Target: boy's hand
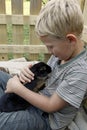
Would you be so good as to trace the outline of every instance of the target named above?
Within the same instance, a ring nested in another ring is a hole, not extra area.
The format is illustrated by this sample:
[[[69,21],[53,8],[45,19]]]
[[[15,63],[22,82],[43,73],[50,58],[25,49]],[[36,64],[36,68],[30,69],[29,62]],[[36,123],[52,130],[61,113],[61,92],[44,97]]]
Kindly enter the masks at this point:
[[[19,77],[19,78],[22,83],[30,82],[32,82],[30,81],[34,79],[34,75],[29,68],[33,66],[32,65],[28,65],[30,66],[27,66],[21,70]]]
[[[11,78],[8,80],[6,88],[5,93],[16,93],[17,89],[21,89],[19,88],[21,85],[21,83],[18,77],[19,76],[13,76],[15,77]]]

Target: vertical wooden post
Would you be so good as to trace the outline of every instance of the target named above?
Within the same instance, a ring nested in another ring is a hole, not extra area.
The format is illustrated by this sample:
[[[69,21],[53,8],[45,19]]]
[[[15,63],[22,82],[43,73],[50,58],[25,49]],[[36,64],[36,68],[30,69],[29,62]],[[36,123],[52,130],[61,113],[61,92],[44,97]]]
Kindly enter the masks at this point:
[[[23,44],[23,37],[24,39],[23,30],[23,25],[17,25],[17,23],[12,25],[12,29],[13,33],[12,31],[13,40],[13,44]],[[12,15],[18,15],[22,14],[23,16],[23,0],[11,0],[12,11]],[[22,55],[20,54],[16,54],[15,53],[14,58],[22,57]],[[13,20],[14,22],[14,19]]]
[[[39,12],[41,8],[42,2],[42,0],[30,0],[30,15],[38,15]],[[35,25],[30,25],[30,44],[40,44],[41,41],[39,39],[36,35],[35,30]],[[38,55],[32,55],[30,57],[31,59],[36,59],[34,60],[38,59]],[[33,56],[33,58],[31,57]]]
[[[30,0],[30,14],[35,15],[37,15],[39,12],[41,8],[42,2],[42,0]]]
[[[85,25],[87,26],[87,0],[85,0],[84,8],[83,12],[84,24]]]
[[[1,24],[0,27],[0,44],[7,44],[7,34],[6,25],[5,24]],[[0,0],[0,14],[6,14],[5,0]]]
[[[85,2],[85,0],[80,0],[80,5],[83,13]]]
[[[16,44],[23,44],[23,25],[13,25],[13,43]],[[23,14],[23,0],[11,0],[12,12],[13,15],[18,15]]]
[[[42,0],[30,0],[30,15],[38,15],[39,11],[40,11],[41,7]],[[35,26],[34,25],[30,25],[30,44],[39,44],[40,42],[40,41],[36,35],[35,32],[34,28],[35,30]]]
[[[0,24],[0,44],[7,44],[7,29],[6,24]],[[6,5],[5,0],[0,0],[0,14],[4,14],[5,16],[6,12]],[[1,54],[0,56],[0,60],[4,60],[8,59],[8,56],[5,54]]]
[[[87,44],[87,5],[87,0],[85,0],[83,13],[84,23],[84,24],[86,27],[86,28],[84,28],[82,40],[83,38],[84,42],[85,40]]]

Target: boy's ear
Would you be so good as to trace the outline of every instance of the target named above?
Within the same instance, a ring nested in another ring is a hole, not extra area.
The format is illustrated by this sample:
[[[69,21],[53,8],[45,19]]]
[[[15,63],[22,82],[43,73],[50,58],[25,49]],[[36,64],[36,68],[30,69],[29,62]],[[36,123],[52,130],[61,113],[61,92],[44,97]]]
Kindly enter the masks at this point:
[[[76,36],[73,34],[67,34],[66,37],[70,42],[76,42],[77,40]]]

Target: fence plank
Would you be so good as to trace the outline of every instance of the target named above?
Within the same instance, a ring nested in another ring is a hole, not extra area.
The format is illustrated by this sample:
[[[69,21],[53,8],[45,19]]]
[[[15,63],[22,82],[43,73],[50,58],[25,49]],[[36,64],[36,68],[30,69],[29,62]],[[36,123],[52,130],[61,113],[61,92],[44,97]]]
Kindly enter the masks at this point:
[[[87,0],[85,0],[85,3],[83,12],[84,24],[83,36],[83,40],[87,43]]]
[[[23,35],[24,37],[23,32],[23,25],[13,24],[12,23],[13,32],[12,37],[13,35],[13,44],[23,44],[23,37],[24,39]],[[18,18],[19,20],[21,13],[23,16],[23,0],[11,0],[12,12],[12,14],[19,15],[19,17],[15,20],[18,21]],[[12,21],[14,20],[13,18]],[[21,55],[20,56],[21,58]]]
[[[2,24],[4,25],[0,24],[0,43],[5,44],[7,43],[7,37],[6,24]],[[5,4],[5,0],[0,0],[0,14],[5,14],[6,12]]]
[[[31,61],[32,60],[39,60],[40,58],[39,59],[40,54],[39,56],[38,54],[42,53],[47,55],[50,56],[50,55],[45,45],[7,45],[9,46],[5,45],[0,45],[0,59],[2,60],[6,60],[4,57],[4,55],[2,55],[3,53],[8,54],[8,53],[15,54],[17,54],[13,56],[13,58],[17,58],[21,56],[19,56],[20,53],[23,57],[23,55],[25,52],[29,54],[28,55],[27,59]],[[47,61],[46,57],[44,60],[45,61]],[[33,54],[33,57],[30,56]],[[37,55],[37,58],[36,56]]]
[[[36,13],[36,16],[39,12],[41,8],[41,6],[42,0],[30,0],[30,14],[35,15]]]
[[[0,14],[0,24],[4,25],[5,24],[9,24],[18,25],[22,25],[22,26],[27,24],[28,25],[33,25],[34,26],[36,21],[37,15],[30,15],[32,16],[26,15],[27,16],[21,15],[15,15],[11,14],[13,15]]]
[[[10,53],[8,52],[19,53],[17,54],[21,53],[25,53],[25,51],[28,53],[33,54],[37,54],[42,52],[43,53],[48,54],[48,51],[45,45],[8,45],[8,47],[5,43],[4,46],[2,43],[0,46],[0,54],[3,53]]]
[[[87,25],[87,0],[85,0],[85,3],[83,12],[84,20],[84,24]]]
[[[30,18],[32,14],[33,15],[38,15],[39,11],[40,11],[41,7],[42,0],[30,0]],[[39,44],[40,44],[41,41],[39,39],[36,35],[34,28],[35,30],[35,26],[31,25],[30,26],[30,44],[36,44],[34,45]],[[31,57],[35,57],[37,60],[38,55],[31,55]]]
[[[5,0],[0,0],[0,15],[2,12],[2,14],[6,12],[5,4]]]
[[[85,2],[85,0],[79,0],[79,2],[83,13]]]
[[[12,8],[12,13],[15,14],[23,14],[23,0],[11,0]]]
[[[38,15],[39,11],[40,11],[41,7],[42,0],[30,0],[30,15]],[[39,44],[40,42],[40,41],[37,37],[34,30],[35,26],[31,25],[30,28],[30,44]]]
[[[2,43],[3,44],[7,44],[7,28],[6,24],[0,24],[0,45]],[[6,9],[5,0],[0,0],[0,14],[5,14],[6,13]],[[3,57],[1,53],[0,58],[1,56],[4,61],[4,58],[7,59],[7,54],[4,54],[3,52]]]
[[[23,44],[23,26],[21,25],[13,24],[13,44]],[[12,14],[18,15],[23,14],[23,0],[11,0],[12,12]],[[19,16],[19,18],[20,18],[20,17]],[[13,19],[12,18],[12,20],[13,20]],[[17,19],[16,18],[16,20],[17,20]]]

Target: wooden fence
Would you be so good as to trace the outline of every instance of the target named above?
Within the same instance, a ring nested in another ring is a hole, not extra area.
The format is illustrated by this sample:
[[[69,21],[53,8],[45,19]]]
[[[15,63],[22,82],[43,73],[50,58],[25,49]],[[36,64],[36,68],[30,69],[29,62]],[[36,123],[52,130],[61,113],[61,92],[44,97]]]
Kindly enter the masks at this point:
[[[9,15],[10,14],[6,14],[6,0],[0,0],[0,60],[7,60],[11,58],[16,58],[25,56],[28,60],[38,60],[40,59],[46,61],[49,57],[48,51],[47,50],[45,46],[41,44],[41,42],[36,35],[34,29],[36,18],[42,6],[42,0],[30,0],[30,6],[28,10],[30,13],[30,15],[24,15],[23,13],[24,5],[24,1],[22,0],[9,0],[11,3],[11,9],[10,9],[12,13]],[[85,24],[86,26],[87,24],[87,0],[80,0],[80,4],[83,12]],[[29,30],[28,40],[25,44],[24,39],[24,27],[27,27]],[[87,35],[86,37],[87,31],[87,29],[85,25],[83,39],[86,41],[87,41]],[[9,34],[8,30],[9,26],[12,32],[13,33]],[[9,43],[9,35],[11,35],[11,40]]]

